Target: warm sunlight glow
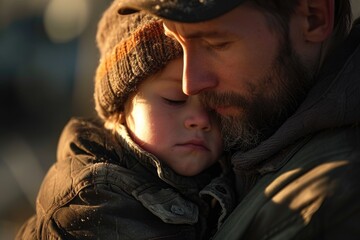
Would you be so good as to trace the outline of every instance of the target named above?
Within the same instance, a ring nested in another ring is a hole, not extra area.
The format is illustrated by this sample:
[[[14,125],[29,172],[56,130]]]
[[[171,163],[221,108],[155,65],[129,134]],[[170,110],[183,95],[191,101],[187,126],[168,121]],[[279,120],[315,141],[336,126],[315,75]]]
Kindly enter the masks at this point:
[[[44,22],[46,31],[50,39],[55,42],[66,42],[71,40],[77,37],[85,28],[89,20],[89,5],[88,1],[84,0],[51,0],[48,5],[44,14]]]

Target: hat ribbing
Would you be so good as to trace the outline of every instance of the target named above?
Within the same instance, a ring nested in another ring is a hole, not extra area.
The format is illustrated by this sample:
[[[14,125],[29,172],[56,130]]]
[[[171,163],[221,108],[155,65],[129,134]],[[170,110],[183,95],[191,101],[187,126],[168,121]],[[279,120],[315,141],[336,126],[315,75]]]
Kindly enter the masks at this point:
[[[181,47],[178,43],[164,35],[164,29],[161,21],[156,17],[142,13],[138,13],[124,16],[118,14],[118,5],[115,0],[112,5],[105,11],[98,25],[97,42],[101,57],[96,73],[95,80],[95,90],[94,95],[97,113],[103,120],[107,120],[111,116],[122,111],[125,103],[130,94],[136,91],[141,81],[161,70],[169,61],[180,56],[182,52]]]

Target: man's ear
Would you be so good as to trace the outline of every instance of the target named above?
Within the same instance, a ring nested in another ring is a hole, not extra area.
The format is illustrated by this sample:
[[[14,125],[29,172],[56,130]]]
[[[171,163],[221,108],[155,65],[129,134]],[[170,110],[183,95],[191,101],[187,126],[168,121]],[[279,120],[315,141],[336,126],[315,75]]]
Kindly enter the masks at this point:
[[[335,5],[334,0],[300,0],[297,9],[301,14],[304,18],[303,33],[306,41],[313,42],[322,42],[329,37],[332,33],[334,25],[334,9]]]

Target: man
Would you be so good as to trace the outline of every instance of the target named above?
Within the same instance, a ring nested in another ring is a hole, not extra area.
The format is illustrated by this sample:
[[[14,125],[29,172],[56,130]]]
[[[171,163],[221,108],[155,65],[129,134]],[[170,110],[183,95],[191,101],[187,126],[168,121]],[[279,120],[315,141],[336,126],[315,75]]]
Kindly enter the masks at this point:
[[[351,7],[348,0],[180,0],[175,1],[153,0],[123,0],[119,5],[119,13],[126,14],[141,10],[163,17],[167,35],[177,40],[182,46],[184,53],[183,90],[188,95],[199,94],[204,102],[217,113],[222,124],[226,146],[234,152],[232,159],[237,182],[238,206],[219,230],[214,239],[360,239],[360,190],[358,184],[360,177],[360,49],[360,26],[355,25],[350,33]]]

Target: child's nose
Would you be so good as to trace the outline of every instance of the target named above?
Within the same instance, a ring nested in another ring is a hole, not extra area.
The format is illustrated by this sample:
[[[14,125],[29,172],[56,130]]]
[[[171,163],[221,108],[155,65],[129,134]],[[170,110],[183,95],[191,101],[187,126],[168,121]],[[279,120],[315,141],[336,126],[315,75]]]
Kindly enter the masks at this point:
[[[197,129],[205,131],[210,131],[211,129],[211,123],[209,113],[204,109],[198,107],[198,108],[193,110],[186,118],[184,123],[186,128],[191,129]]]

